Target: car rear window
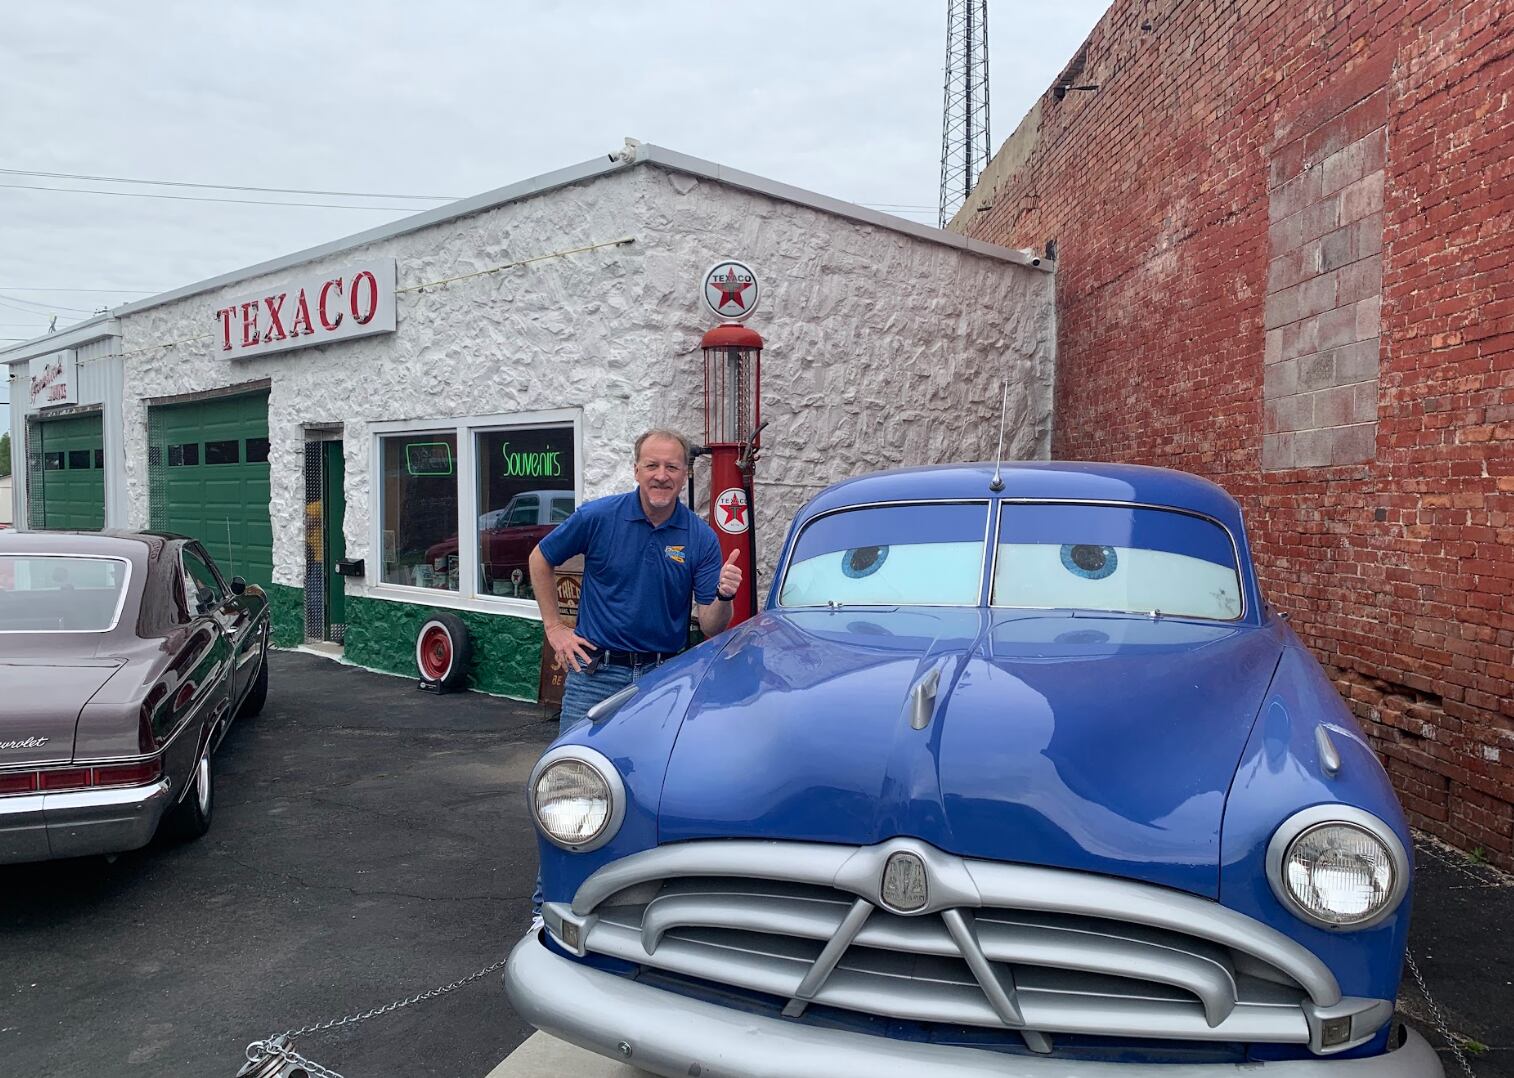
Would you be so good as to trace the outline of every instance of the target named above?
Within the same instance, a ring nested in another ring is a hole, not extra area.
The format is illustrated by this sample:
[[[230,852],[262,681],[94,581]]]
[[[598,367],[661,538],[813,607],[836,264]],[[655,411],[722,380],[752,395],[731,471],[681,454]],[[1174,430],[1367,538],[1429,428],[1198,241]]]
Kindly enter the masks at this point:
[[[1243,602],[1235,546],[1228,531],[1206,518],[1155,508],[1069,504],[1006,504],[1002,505],[990,603],[997,607],[1072,609],[1163,614],[1233,621],[1243,615]]]
[[[979,604],[987,519],[987,503],[926,503],[864,507],[829,514],[812,520],[800,534],[791,553],[778,600],[783,607],[823,606],[827,604],[909,606]]]
[[[121,558],[8,554],[0,556],[0,632],[74,631],[95,632],[113,629],[120,612],[130,565]]]

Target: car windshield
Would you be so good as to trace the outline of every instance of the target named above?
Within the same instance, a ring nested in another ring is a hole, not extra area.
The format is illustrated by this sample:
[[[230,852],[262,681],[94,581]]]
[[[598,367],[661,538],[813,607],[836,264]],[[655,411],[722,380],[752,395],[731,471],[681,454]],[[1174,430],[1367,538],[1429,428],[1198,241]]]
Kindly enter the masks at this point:
[[[128,562],[117,558],[79,556],[9,555],[0,555],[0,632],[41,631],[103,632],[113,627],[118,616],[128,572]]]
[[[802,529],[791,552],[778,601],[784,607],[822,606],[833,603],[845,605],[978,605],[988,510],[986,503],[924,503],[867,507],[835,512],[812,520]]]
[[[1163,614],[1233,621],[1243,615],[1241,584],[1233,541],[1226,529],[1205,518],[1162,509],[1121,506],[1005,503],[1002,507],[990,603],[999,607],[1089,610]]]

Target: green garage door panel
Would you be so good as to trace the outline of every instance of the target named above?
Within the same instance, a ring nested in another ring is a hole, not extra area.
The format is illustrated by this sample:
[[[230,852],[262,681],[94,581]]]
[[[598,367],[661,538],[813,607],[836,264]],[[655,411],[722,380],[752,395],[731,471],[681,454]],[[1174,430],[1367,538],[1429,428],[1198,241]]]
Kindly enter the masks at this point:
[[[200,539],[227,577],[237,575],[266,587],[272,580],[272,534],[270,518],[270,477],[268,461],[267,395],[257,394],[152,408],[150,463],[155,474],[152,526]]]
[[[31,481],[40,485],[30,496],[30,525],[37,528],[81,530],[98,530],[104,527],[104,474],[102,417],[96,414],[60,419],[32,421],[33,444],[40,452],[41,468],[32,472]]]

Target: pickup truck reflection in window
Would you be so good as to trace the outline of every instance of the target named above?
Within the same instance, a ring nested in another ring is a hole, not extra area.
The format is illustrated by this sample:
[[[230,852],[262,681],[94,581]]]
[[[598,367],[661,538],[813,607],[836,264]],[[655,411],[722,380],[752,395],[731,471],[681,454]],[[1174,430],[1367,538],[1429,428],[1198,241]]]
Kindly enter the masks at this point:
[[[754,618],[661,665],[557,739],[528,779],[528,808],[539,835],[545,920],[513,949],[505,984],[517,1013],[562,1038],[660,1076],[877,1076],[1088,1078],[1175,1074],[1195,1078],[1440,1078],[1436,1052],[1393,1017],[1411,909],[1411,838],[1383,768],[1320,666],[1260,592],[1238,504],[1217,485],[1180,472],[1124,465],[1039,463],[967,465],[882,472],[830,486],[799,511],[779,551],[766,607]]]

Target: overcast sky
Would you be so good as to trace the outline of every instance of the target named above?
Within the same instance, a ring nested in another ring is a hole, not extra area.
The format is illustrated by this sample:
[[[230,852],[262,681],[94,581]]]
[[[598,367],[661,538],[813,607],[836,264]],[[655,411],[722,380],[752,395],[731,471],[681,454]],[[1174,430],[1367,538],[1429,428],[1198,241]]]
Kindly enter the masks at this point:
[[[437,0],[416,4],[134,2],[53,0],[0,7],[0,347],[46,332],[52,314],[60,328],[109,307],[375,226],[440,203],[134,185],[16,174],[46,172],[257,187],[463,197],[608,153],[629,136],[840,198],[891,207],[918,221],[935,224],[940,150],[946,0],[770,0],[744,3],[673,0]],[[994,0],[990,5],[991,135],[997,148],[1107,10],[1109,0]],[[25,186],[213,198],[383,206],[378,210],[256,205],[27,190]]]

